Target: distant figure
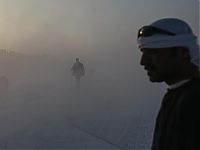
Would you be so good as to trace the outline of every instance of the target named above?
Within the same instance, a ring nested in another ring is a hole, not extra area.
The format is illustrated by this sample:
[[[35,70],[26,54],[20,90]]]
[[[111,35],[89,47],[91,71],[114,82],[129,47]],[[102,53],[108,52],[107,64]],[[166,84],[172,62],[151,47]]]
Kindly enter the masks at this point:
[[[0,98],[6,98],[8,94],[8,81],[7,77],[3,75],[3,76],[0,77]]]
[[[85,74],[85,70],[84,66],[79,60],[79,58],[76,58],[76,61],[73,65],[71,69],[72,74],[75,78],[76,82],[76,87],[79,87],[80,86],[80,82],[81,76],[82,78]]]
[[[147,26],[143,26],[138,32],[138,42],[142,55],[140,63],[144,67],[151,82],[165,82],[168,86],[167,91],[162,101],[161,107],[158,114],[156,122],[151,150],[195,150],[199,149],[200,139],[199,125],[200,119],[199,113],[200,107],[199,108],[200,94],[200,83],[199,60],[200,62],[199,53],[200,55],[197,39],[189,25],[185,22],[179,19],[173,18],[167,18],[158,20]]]

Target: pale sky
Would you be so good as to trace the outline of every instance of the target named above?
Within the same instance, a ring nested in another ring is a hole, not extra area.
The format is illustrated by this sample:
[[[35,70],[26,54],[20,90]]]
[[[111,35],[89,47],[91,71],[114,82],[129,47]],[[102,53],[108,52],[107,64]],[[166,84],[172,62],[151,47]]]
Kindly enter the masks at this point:
[[[112,55],[113,51],[117,52],[117,54],[121,54],[120,50],[124,49],[125,53],[129,54],[131,48],[133,49],[137,48],[135,40],[137,29],[142,25],[150,23],[155,20],[164,17],[178,17],[186,20],[190,24],[191,24],[196,35],[198,31],[199,16],[198,18],[199,5],[197,0],[0,0],[0,48],[4,48],[22,52],[29,52],[52,53],[52,52],[69,54],[73,53],[83,55],[97,55],[101,54],[105,51],[108,55]]]

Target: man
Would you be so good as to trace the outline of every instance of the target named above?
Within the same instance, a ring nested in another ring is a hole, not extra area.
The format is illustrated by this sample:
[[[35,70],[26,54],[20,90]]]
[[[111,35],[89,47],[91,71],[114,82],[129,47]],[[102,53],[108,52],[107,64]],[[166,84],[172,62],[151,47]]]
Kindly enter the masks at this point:
[[[75,78],[76,82],[76,86],[79,87],[80,85],[80,81],[81,77],[85,75],[85,71],[84,66],[79,60],[79,58],[76,58],[76,61],[73,65],[71,69],[72,73],[72,74]]]
[[[151,82],[165,82],[168,86],[168,90],[163,99],[160,110],[158,114],[154,131],[153,143],[151,149],[154,150],[197,150],[200,143],[199,137],[199,127],[197,124],[200,120],[198,104],[200,100],[200,87],[199,64],[199,47],[197,43],[197,39],[189,25],[185,22],[179,19],[173,18],[165,18],[156,21],[149,25],[141,28],[138,33],[138,42],[142,55],[140,63],[147,72],[148,75]]]

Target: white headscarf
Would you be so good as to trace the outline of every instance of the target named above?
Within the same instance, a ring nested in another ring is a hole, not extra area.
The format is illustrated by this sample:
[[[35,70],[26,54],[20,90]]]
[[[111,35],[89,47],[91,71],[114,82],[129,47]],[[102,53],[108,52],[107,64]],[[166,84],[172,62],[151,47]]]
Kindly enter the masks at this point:
[[[189,25],[185,22],[179,19],[171,18],[166,18],[157,21],[149,25],[155,27],[171,32],[175,34],[175,36],[172,36],[160,34],[155,34],[151,36],[147,37],[142,37],[138,38],[139,49],[140,48],[161,48],[180,47],[185,47],[189,49],[190,56],[191,58],[191,62],[200,68],[200,55],[199,46],[197,40],[197,38],[192,31],[192,30]]]

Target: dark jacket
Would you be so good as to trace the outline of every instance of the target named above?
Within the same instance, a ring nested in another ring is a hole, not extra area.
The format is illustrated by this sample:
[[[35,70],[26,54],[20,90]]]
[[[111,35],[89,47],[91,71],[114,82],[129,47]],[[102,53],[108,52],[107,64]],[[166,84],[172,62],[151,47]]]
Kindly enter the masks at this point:
[[[200,113],[199,114],[200,106],[199,104],[200,100],[200,78],[195,78],[186,83],[180,87],[168,91],[164,97],[162,103],[159,113],[157,117],[152,147],[152,150],[198,150],[200,145],[199,134],[199,129]]]
[[[72,73],[73,76],[80,77],[85,75],[85,71],[84,66],[82,63],[78,62],[77,62],[74,64],[73,65],[71,69]]]

